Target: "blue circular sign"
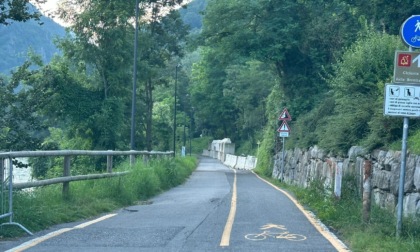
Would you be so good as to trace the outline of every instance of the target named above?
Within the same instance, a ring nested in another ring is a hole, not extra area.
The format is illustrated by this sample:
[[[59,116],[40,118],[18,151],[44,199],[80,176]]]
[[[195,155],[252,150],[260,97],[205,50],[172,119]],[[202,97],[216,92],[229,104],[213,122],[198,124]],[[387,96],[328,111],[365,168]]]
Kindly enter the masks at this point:
[[[413,15],[404,22],[401,28],[401,36],[403,41],[409,46],[416,48],[420,48],[420,15]]]

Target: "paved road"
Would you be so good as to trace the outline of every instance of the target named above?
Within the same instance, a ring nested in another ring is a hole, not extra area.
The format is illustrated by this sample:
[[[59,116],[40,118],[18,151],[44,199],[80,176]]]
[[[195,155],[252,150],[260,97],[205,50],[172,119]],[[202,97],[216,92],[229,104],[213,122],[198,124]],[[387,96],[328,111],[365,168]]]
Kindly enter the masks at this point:
[[[92,252],[127,251],[227,251],[346,251],[345,246],[332,235],[314,224],[306,212],[283,192],[275,188],[249,171],[236,171],[228,168],[217,160],[203,157],[197,169],[186,183],[154,198],[147,204],[132,206],[90,221],[60,225],[53,228],[16,241],[0,242],[0,251],[87,251]]]

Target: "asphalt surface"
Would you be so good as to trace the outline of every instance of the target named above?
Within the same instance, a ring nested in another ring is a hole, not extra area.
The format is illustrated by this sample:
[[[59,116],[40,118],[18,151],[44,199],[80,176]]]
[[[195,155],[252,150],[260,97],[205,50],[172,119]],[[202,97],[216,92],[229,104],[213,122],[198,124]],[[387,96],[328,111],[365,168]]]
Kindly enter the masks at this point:
[[[125,251],[178,251],[182,252],[211,251],[347,251],[346,247],[333,235],[318,225],[302,207],[298,205],[284,192],[272,186],[249,171],[238,171],[230,169],[217,160],[203,157],[197,169],[185,183],[152,199],[146,204],[131,206],[103,216],[82,222],[59,225],[47,230],[13,241],[0,241],[0,251],[55,251],[86,251],[90,252]]]

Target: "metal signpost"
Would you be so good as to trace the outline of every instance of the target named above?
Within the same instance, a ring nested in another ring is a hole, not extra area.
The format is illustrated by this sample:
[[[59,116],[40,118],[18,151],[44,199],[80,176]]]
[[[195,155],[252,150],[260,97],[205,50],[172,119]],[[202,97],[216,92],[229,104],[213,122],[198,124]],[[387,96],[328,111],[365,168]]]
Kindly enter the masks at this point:
[[[279,136],[282,137],[282,145],[283,143],[282,152],[282,158],[281,177],[281,181],[283,181],[284,168],[285,164],[285,137],[289,137],[290,129],[289,124],[288,126],[287,121],[291,121],[291,117],[288,111],[287,112],[287,108],[284,108],[278,119],[278,120],[282,121],[282,122],[281,126],[277,129],[277,132],[279,132]]]
[[[384,115],[395,116],[400,116],[404,117],[403,128],[400,177],[398,195],[397,216],[396,235],[400,238],[402,227],[403,204],[405,177],[407,144],[409,117],[420,117],[420,102],[417,101],[420,99],[420,86],[415,86],[420,83],[420,53],[413,52],[411,48],[420,48],[420,15],[414,15],[407,19],[403,24],[401,28],[401,37],[404,42],[409,48],[408,52],[397,51],[395,56],[394,73],[394,83],[386,85],[385,89],[384,110]],[[405,85],[397,84],[398,82]]]

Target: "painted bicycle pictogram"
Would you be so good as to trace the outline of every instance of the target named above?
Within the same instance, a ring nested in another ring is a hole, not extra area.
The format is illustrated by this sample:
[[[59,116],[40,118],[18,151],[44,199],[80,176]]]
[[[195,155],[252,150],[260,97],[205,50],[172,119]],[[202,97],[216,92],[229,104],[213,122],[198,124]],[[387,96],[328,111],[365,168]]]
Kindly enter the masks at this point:
[[[256,234],[249,234],[245,235],[246,239],[255,241],[262,240],[267,239],[265,238],[271,237],[277,239],[285,239],[291,241],[301,241],[306,240],[306,236],[291,233],[286,229],[284,225],[268,224],[263,226],[259,229],[264,230],[260,233]]]

